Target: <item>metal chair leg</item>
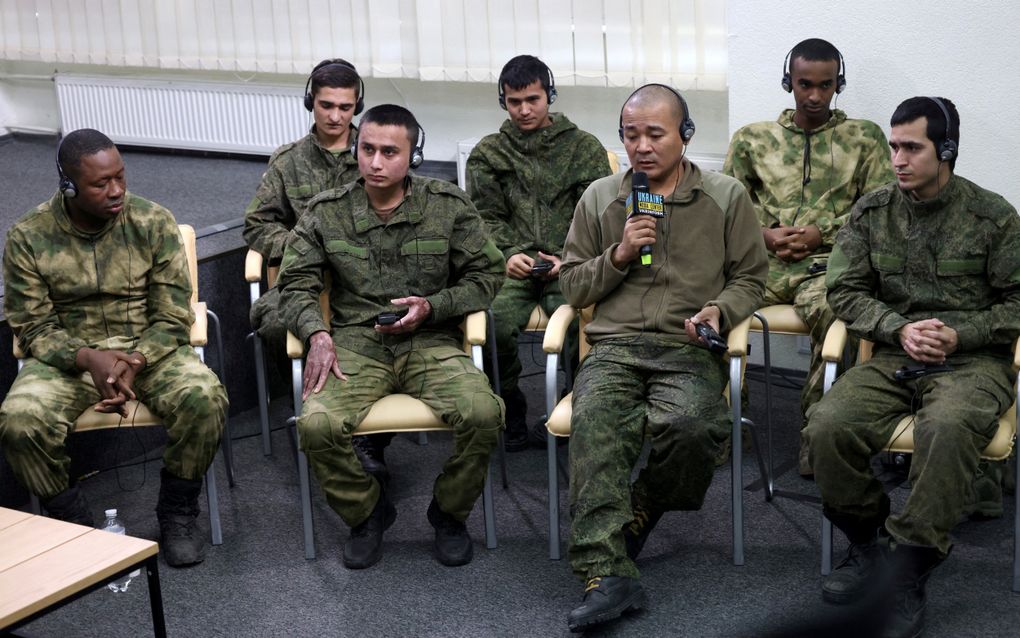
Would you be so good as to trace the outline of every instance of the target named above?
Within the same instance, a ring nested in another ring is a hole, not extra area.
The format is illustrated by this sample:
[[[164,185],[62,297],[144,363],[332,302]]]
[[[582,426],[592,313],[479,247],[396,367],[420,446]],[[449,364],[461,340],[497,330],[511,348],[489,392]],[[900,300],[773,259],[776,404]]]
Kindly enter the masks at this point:
[[[739,566],[744,564],[743,521],[742,492],[743,488],[742,479],[741,409],[740,384],[742,359],[738,357],[730,357],[730,398],[733,417],[731,438],[732,500],[733,564]]]
[[[556,438],[552,433],[547,431],[548,504],[549,526],[548,536],[549,548],[549,556],[551,560],[559,560],[561,556],[560,551],[558,468],[557,445]],[[558,354],[551,353],[547,355],[546,372],[546,412],[547,418],[552,414],[557,402],[557,386]]]
[[[494,512],[491,463],[487,469],[487,474],[482,496],[483,500],[483,508],[485,527],[486,547],[489,549],[495,549],[497,545],[495,526],[496,527]]]
[[[269,456],[272,450],[269,417],[269,400],[266,373],[266,365],[263,341],[257,333],[252,333],[256,373],[257,395],[264,457]]]
[[[830,520],[822,514],[821,539],[821,574],[824,576],[830,575],[832,568],[832,524]]]
[[[228,483],[231,488],[236,486],[233,464],[232,437],[229,424],[229,414],[225,414],[224,420],[223,433],[221,437],[221,444]],[[215,312],[207,308],[207,315],[212,321],[214,325],[214,332],[216,336],[218,369],[214,370],[225,387],[227,382],[225,361],[220,320]]]
[[[223,540],[220,516],[218,496],[214,466],[214,464],[210,464],[205,476],[210,524],[210,530],[212,542],[214,546],[223,544]]]
[[[310,480],[307,457],[297,445],[297,460],[300,488],[300,493],[305,551],[305,557],[310,560],[315,558],[314,529],[314,523],[311,510],[311,493]],[[301,359],[293,359],[292,364],[292,385],[295,414],[295,423],[294,430],[296,438],[297,434],[296,418],[301,414],[303,405],[302,398],[302,390],[303,364]]]
[[[491,382],[491,386],[496,394],[500,396],[501,390],[501,383],[499,374],[498,359],[495,338],[495,329],[494,314],[490,306],[486,311],[487,344],[489,345],[490,361],[492,371]],[[497,454],[500,462],[502,485],[504,489],[508,489],[507,458],[503,433],[502,428],[499,433],[497,443],[498,447]]]

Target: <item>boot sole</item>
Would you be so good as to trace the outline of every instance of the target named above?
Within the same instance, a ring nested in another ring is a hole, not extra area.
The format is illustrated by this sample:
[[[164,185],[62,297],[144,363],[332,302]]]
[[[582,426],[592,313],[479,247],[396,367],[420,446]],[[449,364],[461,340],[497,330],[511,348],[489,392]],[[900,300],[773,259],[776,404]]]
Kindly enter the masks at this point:
[[[866,588],[856,592],[844,593],[830,591],[822,588],[822,596],[824,601],[836,605],[844,605],[854,603],[861,600],[867,595],[869,590]]]
[[[342,555],[342,561],[345,567],[356,570],[365,569],[374,565],[382,559],[382,543],[380,539],[380,545],[377,551],[372,554],[367,560],[358,562],[359,561],[349,560],[345,553]],[[385,521],[383,532],[389,529],[395,521],[396,515],[396,509],[391,507],[388,512]]]
[[[613,620],[622,616],[625,612],[641,610],[646,604],[646,595],[643,589],[641,589],[619,604],[583,620],[573,623],[568,623],[569,630],[576,633],[594,625],[601,624]]]

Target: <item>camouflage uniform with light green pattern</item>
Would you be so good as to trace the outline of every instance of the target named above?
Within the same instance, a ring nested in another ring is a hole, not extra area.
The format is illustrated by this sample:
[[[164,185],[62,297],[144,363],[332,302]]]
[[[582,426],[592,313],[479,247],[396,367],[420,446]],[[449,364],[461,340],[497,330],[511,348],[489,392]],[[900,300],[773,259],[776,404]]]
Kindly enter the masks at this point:
[[[1020,216],[1002,197],[954,175],[935,200],[917,203],[893,183],[859,200],[830,257],[827,277],[829,305],[854,334],[876,342],[874,358],[847,371],[824,398],[810,409],[805,435],[810,444],[815,477],[831,520],[851,535],[862,527],[873,529],[885,519],[885,526],[898,542],[937,547],[944,555],[950,547],[949,534],[970,500],[979,457],[997,428],[997,418],[1014,400],[1011,346],[1020,334]],[[936,317],[958,333],[958,349],[946,358],[953,370],[901,384],[891,378],[898,367],[917,365],[899,346],[897,331],[907,323]],[[886,446],[901,415],[917,403],[914,437],[915,449],[910,470],[911,492],[901,513],[886,518],[890,501],[870,470],[870,458]]]
[[[484,486],[490,454],[503,423],[503,404],[463,350],[460,324],[465,314],[487,308],[502,283],[505,263],[465,192],[441,180],[409,176],[406,196],[385,223],[370,206],[361,180],[316,196],[288,241],[277,284],[281,291],[281,307],[288,328],[305,343],[315,332],[328,330],[334,339],[339,365],[349,379],[342,382],[331,375],[323,390],[306,398],[298,423],[299,439],[331,507],[352,527],[361,523],[374,508],[380,489],[376,479],[364,471],[352,448],[351,436],[377,398],[400,391],[420,399],[454,429],[454,450],[435,483],[434,493],[441,510],[464,521]],[[427,298],[433,314],[412,333],[386,336],[373,330],[377,314],[396,310],[389,300],[412,295]],[[329,305],[332,313],[330,325],[325,323],[318,303],[326,272],[331,278]]]
[[[324,191],[341,186],[359,177],[357,162],[348,149],[334,152],[322,147],[313,128],[303,139],[279,147],[273,154],[254,197],[246,209],[243,236],[249,247],[262,254],[267,261],[277,263],[282,258],[285,244],[290,231],[306,211],[313,197]],[[253,328],[277,350],[285,343],[286,329],[278,309],[279,295],[277,290],[271,288],[251,308],[250,319]],[[351,140],[355,139],[357,129],[352,126],[350,132]]]
[[[485,137],[474,148],[467,162],[468,192],[506,259],[520,252],[538,260],[538,252],[560,256],[575,206],[590,183],[611,173],[606,150],[594,136],[577,128],[564,114],[550,114],[552,125],[538,130],[523,132],[508,118],[498,132]],[[535,305],[540,304],[549,316],[564,302],[558,280],[518,279],[508,278],[493,303],[501,384],[505,392],[515,388],[522,368],[518,357],[517,340]],[[571,337],[567,360],[576,361],[577,339]]]
[[[732,138],[723,171],[741,181],[749,192],[762,228],[778,223],[787,226],[818,226],[823,243],[812,255],[798,262],[788,263],[769,253],[769,274],[764,305],[792,303],[802,320],[809,326],[812,350],[809,374],[802,395],[802,412],[821,396],[824,366],[820,356],[825,334],[834,317],[825,302],[824,276],[807,272],[813,263],[825,264],[839,229],[845,222],[853,205],[860,197],[894,179],[886,137],[877,125],[867,120],[848,119],[843,111],[836,109],[824,125],[808,133],[793,122],[794,110],[788,109],[774,122],[761,122],[740,128]]]
[[[178,227],[167,209],[128,193],[123,211],[96,234],[84,234],[72,225],[59,193],[21,218],[9,232],[3,259],[6,318],[28,358],[0,408],[0,443],[18,479],[33,493],[48,499],[68,488],[69,463],[64,441],[80,413],[101,399],[88,374],[76,370],[75,357],[82,347],[140,352],[147,362],[135,380],[134,389],[144,403],[164,421],[169,441],[163,457],[167,470],[183,479],[201,479],[213,458],[219,442],[227,406],[226,391],[188,343],[192,319],[190,277]]]

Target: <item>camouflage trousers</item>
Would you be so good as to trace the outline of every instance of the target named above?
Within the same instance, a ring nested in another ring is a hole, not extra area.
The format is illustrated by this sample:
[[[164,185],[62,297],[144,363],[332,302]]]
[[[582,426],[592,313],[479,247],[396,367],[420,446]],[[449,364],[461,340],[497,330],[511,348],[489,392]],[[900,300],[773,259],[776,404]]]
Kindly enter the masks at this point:
[[[406,393],[423,401],[446,423],[453,428],[453,454],[448,458],[435,482],[433,492],[440,509],[461,521],[466,519],[484,487],[490,456],[504,422],[503,401],[492,393],[486,378],[464,351],[449,345],[413,350],[386,364],[341,347],[336,347],[338,362],[348,381],[343,381],[331,375],[321,391],[306,398],[297,424],[301,448],[306,454],[329,504],[349,526],[355,527],[367,518],[377,502],[380,488],[375,478],[365,472],[352,447],[352,433],[364,419],[375,400],[394,393]]]
[[[824,362],[820,356],[826,333],[835,318],[826,300],[827,291],[824,273],[809,275],[805,272],[806,266],[789,267],[771,254],[769,258],[770,267],[766,287],[766,291],[762,306],[781,304],[792,304],[798,317],[808,326],[811,343],[811,355],[808,374],[801,396],[801,410],[804,415],[810,406],[821,398],[823,392],[824,372]],[[804,260],[808,264],[816,262],[825,263],[822,258]]]
[[[30,357],[17,376],[0,409],[0,444],[15,474],[25,487],[43,499],[55,496],[69,487],[69,461],[65,443],[77,417],[86,409],[101,400],[88,372],[73,376]],[[168,441],[163,458],[166,469],[175,476],[186,479],[201,479],[215,456],[219,444],[228,403],[226,392],[216,376],[199,358],[191,346],[182,346],[155,364],[145,367],[135,379],[134,388],[139,399],[156,415],[162,419],[167,432]]]
[[[536,305],[540,305],[550,318],[559,306],[566,303],[560,291],[558,281],[545,282],[535,279],[518,280],[508,277],[492,303],[501,392],[504,396],[517,387],[522,368],[519,358],[518,339],[522,329],[526,327],[531,314]],[[578,349],[577,324],[575,319],[570,329],[565,345],[568,349],[564,354],[564,362],[572,362],[576,366]]]
[[[286,341],[287,329],[279,309],[280,294],[278,288],[274,287],[269,289],[252,305],[249,316],[252,329],[262,338],[267,359],[273,363],[283,378],[289,378],[291,363],[286,351]]]
[[[638,569],[626,555],[623,528],[634,519],[630,493],[639,494],[642,503],[659,511],[700,509],[713,476],[715,458],[731,427],[723,391],[727,378],[724,361],[703,348],[647,336],[604,340],[595,344],[579,368],[573,395],[570,453],[570,510],[572,519],[569,552],[572,570],[582,579],[598,576],[638,576]],[[641,453],[646,433],[652,445],[648,461],[632,486],[630,478]]]
[[[951,545],[949,534],[973,498],[974,482],[980,455],[996,431],[998,417],[1012,404],[1014,375],[1008,360],[985,355],[954,354],[951,361],[954,370],[902,383],[892,380],[895,369],[915,363],[899,349],[880,349],[871,360],[850,369],[835,383],[829,393],[808,411],[809,421],[804,434],[809,443],[816,482],[822,494],[825,511],[832,522],[852,536],[855,529],[881,520],[889,510],[889,499],[870,468],[871,457],[885,449],[901,417],[916,407],[914,431],[915,448],[909,475],[912,487],[902,512],[887,517],[885,527],[896,540],[910,544],[936,547],[945,555]]]

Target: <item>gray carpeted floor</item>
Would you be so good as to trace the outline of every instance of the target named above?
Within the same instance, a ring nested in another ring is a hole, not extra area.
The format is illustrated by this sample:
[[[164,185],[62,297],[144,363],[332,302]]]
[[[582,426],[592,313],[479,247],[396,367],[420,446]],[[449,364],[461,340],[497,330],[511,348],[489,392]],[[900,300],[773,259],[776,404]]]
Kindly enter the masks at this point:
[[[567,636],[566,614],[581,598],[581,583],[572,576],[566,559],[554,563],[547,558],[545,451],[537,449],[509,455],[510,488],[495,487],[499,548],[484,549],[480,504],[468,522],[477,549],[471,565],[452,569],[441,566],[429,555],[432,532],[425,518],[432,481],[450,447],[449,435],[432,435],[424,448],[415,439],[398,437],[387,451],[398,518],[385,537],[384,557],[377,566],[360,572],[345,570],[338,558],[348,531],[315,490],[313,503],[318,554],[314,562],[303,559],[297,477],[286,432],[287,400],[274,401],[273,455],[263,458],[254,411],[232,421],[238,485],[228,489],[221,463],[217,460],[225,541],[198,567],[181,570],[160,566],[169,633],[178,636]],[[648,608],[591,635],[634,636],[733,636],[790,635],[808,619],[837,618],[840,611],[821,602],[819,591],[819,505],[787,497],[764,502],[753,455],[745,455],[746,565],[731,564],[729,467],[719,468],[702,511],[667,513],[651,537],[638,563],[649,597]],[[1012,506],[1007,504],[1005,518],[988,522],[964,522],[956,531],[958,542],[950,559],[935,574],[930,583],[929,637],[1015,636],[1020,598],[1010,592]],[[24,628],[29,635],[130,637],[150,632],[145,581],[134,583],[124,595],[99,590]],[[102,473],[84,482],[94,510],[117,506],[130,534],[154,539],[158,531],[154,515],[159,461]],[[793,471],[799,422],[797,389],[777,387],[774,414],[779,489],[816,496],[816,488]],[[762,422],[763,387],[751,375],[751,417]],[[540,375],[525,380],[533,421],[538,420]],[[565,485],[560,483],[564,539],[569,528]],[[524,344],[525,359],[540,360],[540,347]],[[902,504],[906,489],[894,489],[894,503]],[[840,626],[855,635],[852,617]]]

